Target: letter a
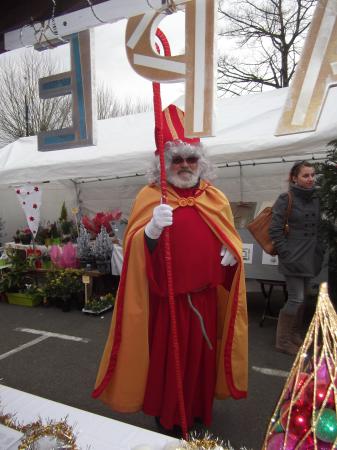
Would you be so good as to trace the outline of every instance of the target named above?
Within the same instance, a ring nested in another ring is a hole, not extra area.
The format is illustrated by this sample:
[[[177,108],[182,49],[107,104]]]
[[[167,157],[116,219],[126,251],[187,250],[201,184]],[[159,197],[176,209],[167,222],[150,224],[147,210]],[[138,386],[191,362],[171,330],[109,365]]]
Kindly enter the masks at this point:
[[[300,61],[297,67],[295,76],[291,86],[281,119],[278,125],[275,135],[283,135],[311,131],[315,130],[327,96],[329,88],[337,84],[337,55],[336,51],[337,39],[337,4],[336,0],[320,0],[316,8]]]

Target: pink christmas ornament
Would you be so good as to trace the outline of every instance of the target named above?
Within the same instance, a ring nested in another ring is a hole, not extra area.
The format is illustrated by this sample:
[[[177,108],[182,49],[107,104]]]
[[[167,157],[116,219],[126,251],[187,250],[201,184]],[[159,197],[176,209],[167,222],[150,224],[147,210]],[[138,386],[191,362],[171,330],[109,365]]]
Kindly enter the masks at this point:
[[[268,441],[267,446],[267,450],[294,450],[296,446],[297,442],[297,440],[289,435],[288,435],[285,443],[285,433],[277,433],[272,436]]]
[[[327,362],[325,358],[323,358],[317,370],[317,377],[318,381],[328,383],[330,382],[330,376],[329,374]],[[332,364],[330,360],[330,365],[332,368]]]

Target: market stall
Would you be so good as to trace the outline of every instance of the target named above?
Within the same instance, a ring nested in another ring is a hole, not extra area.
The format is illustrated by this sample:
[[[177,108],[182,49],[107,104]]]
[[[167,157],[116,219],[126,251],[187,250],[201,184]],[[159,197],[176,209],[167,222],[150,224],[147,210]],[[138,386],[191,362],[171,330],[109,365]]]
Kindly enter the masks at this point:
[[[153,112],[145,113],[98,121],[98,146],[86,147],[74,151],[62,150],[51,152],[38,152],[36,136],[22,138],[0,149],[0,216],[5,222],[3,241],[9,241],[17,229],[25,224],[23,211],[16,208],[17,203],[15,187],[29,181],[39,184],[42,190],[41,221],[55,221],[64,200],[69,210],[76,207],[85,215],[118,207],[126,218],[136,193],[146,182],[145,173],[155,147],[153,133],[154,125]],[[274,133],[288,92],[287,88],[234,98],[218,99],[217,104],[216,136],[203,139],[211,159],[218,168],[215,184],[234,202],[272,202],[284,187],[287,172],[293,160],[307,158],[318,158],[325,153],[327,143],[335,137],[335,121],[337,105],[337,87],[330,90],[316,131],[276,137]],[[181,98],[177,103],[183,103]]]

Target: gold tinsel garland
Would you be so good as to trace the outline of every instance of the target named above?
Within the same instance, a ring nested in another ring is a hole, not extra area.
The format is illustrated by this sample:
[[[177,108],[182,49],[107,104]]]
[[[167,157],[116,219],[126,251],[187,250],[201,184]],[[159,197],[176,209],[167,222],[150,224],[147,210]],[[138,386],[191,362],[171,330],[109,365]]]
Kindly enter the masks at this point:
[[[234,450],[232,446],[228,443],[226,444],[221,440],[212,436],[208,431],[202,436],[197,433],[198,432],[193,432],[188,436],[188,440],[181,440],[176,450]],[[245,447],[240,450],[247,450]]]
[[[231,450],[223,446],[223,442],[218,439],[213,437],[207,431],[204,436],[200,436],[196,433],[191,433],[188,438],[188,440],[181,440],[180,447],[177,448],[180,450]]]
[[[72,427],[68,425],[67,418],[58,421],[48,420],[45,425],[40,418],[36,421],[25,425],[19,423],[16,419],[14,414],[0,412],[0,424],[2,424],[17,431],[24,433],[24,435],[18,447],[18,450],[27,450],[32,449],[35,443],[41,438],[46,437],[52,437],[59,441],[68,449],[73,450],[80,450],[76,443],[76,439]]]

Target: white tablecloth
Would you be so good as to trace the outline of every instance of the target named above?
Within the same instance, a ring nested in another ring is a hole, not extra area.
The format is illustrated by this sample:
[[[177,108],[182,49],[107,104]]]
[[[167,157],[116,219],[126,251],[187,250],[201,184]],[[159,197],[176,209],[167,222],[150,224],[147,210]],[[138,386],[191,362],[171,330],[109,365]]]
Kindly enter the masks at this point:
[[[9,248],[21,250],[26,250],[30,248],[33,248],[33,244],[29,245],[27,245],[19,243],[11,242],[7,242],[4,247],[6,251],[6,248]],[[41,245],[35,244],[34,248],[37,250],[40,250],[42,254],[48,254],[48,247],[44,245]]]
[[[49,419],[57,421],[67,418],[68,425],[73,427],[73,431],[77,438],[76,442],[80,449],[86,450],[90,445],[90,450],[130,450],[139,445],[147,445],[156,450],[163,450],[166,444],[177,441],[170,437],[111,419],[78,409],[2,385],[0,385],[0,405],[4,413],[16,414],[16,418],[19,422],[28,424],[41,417],[43,421]]]
[[[112,275],[120,275],[121,273],[123,261],[123,253],[122,246],[115,244],[113,246],[111,261],[111,271]]]

